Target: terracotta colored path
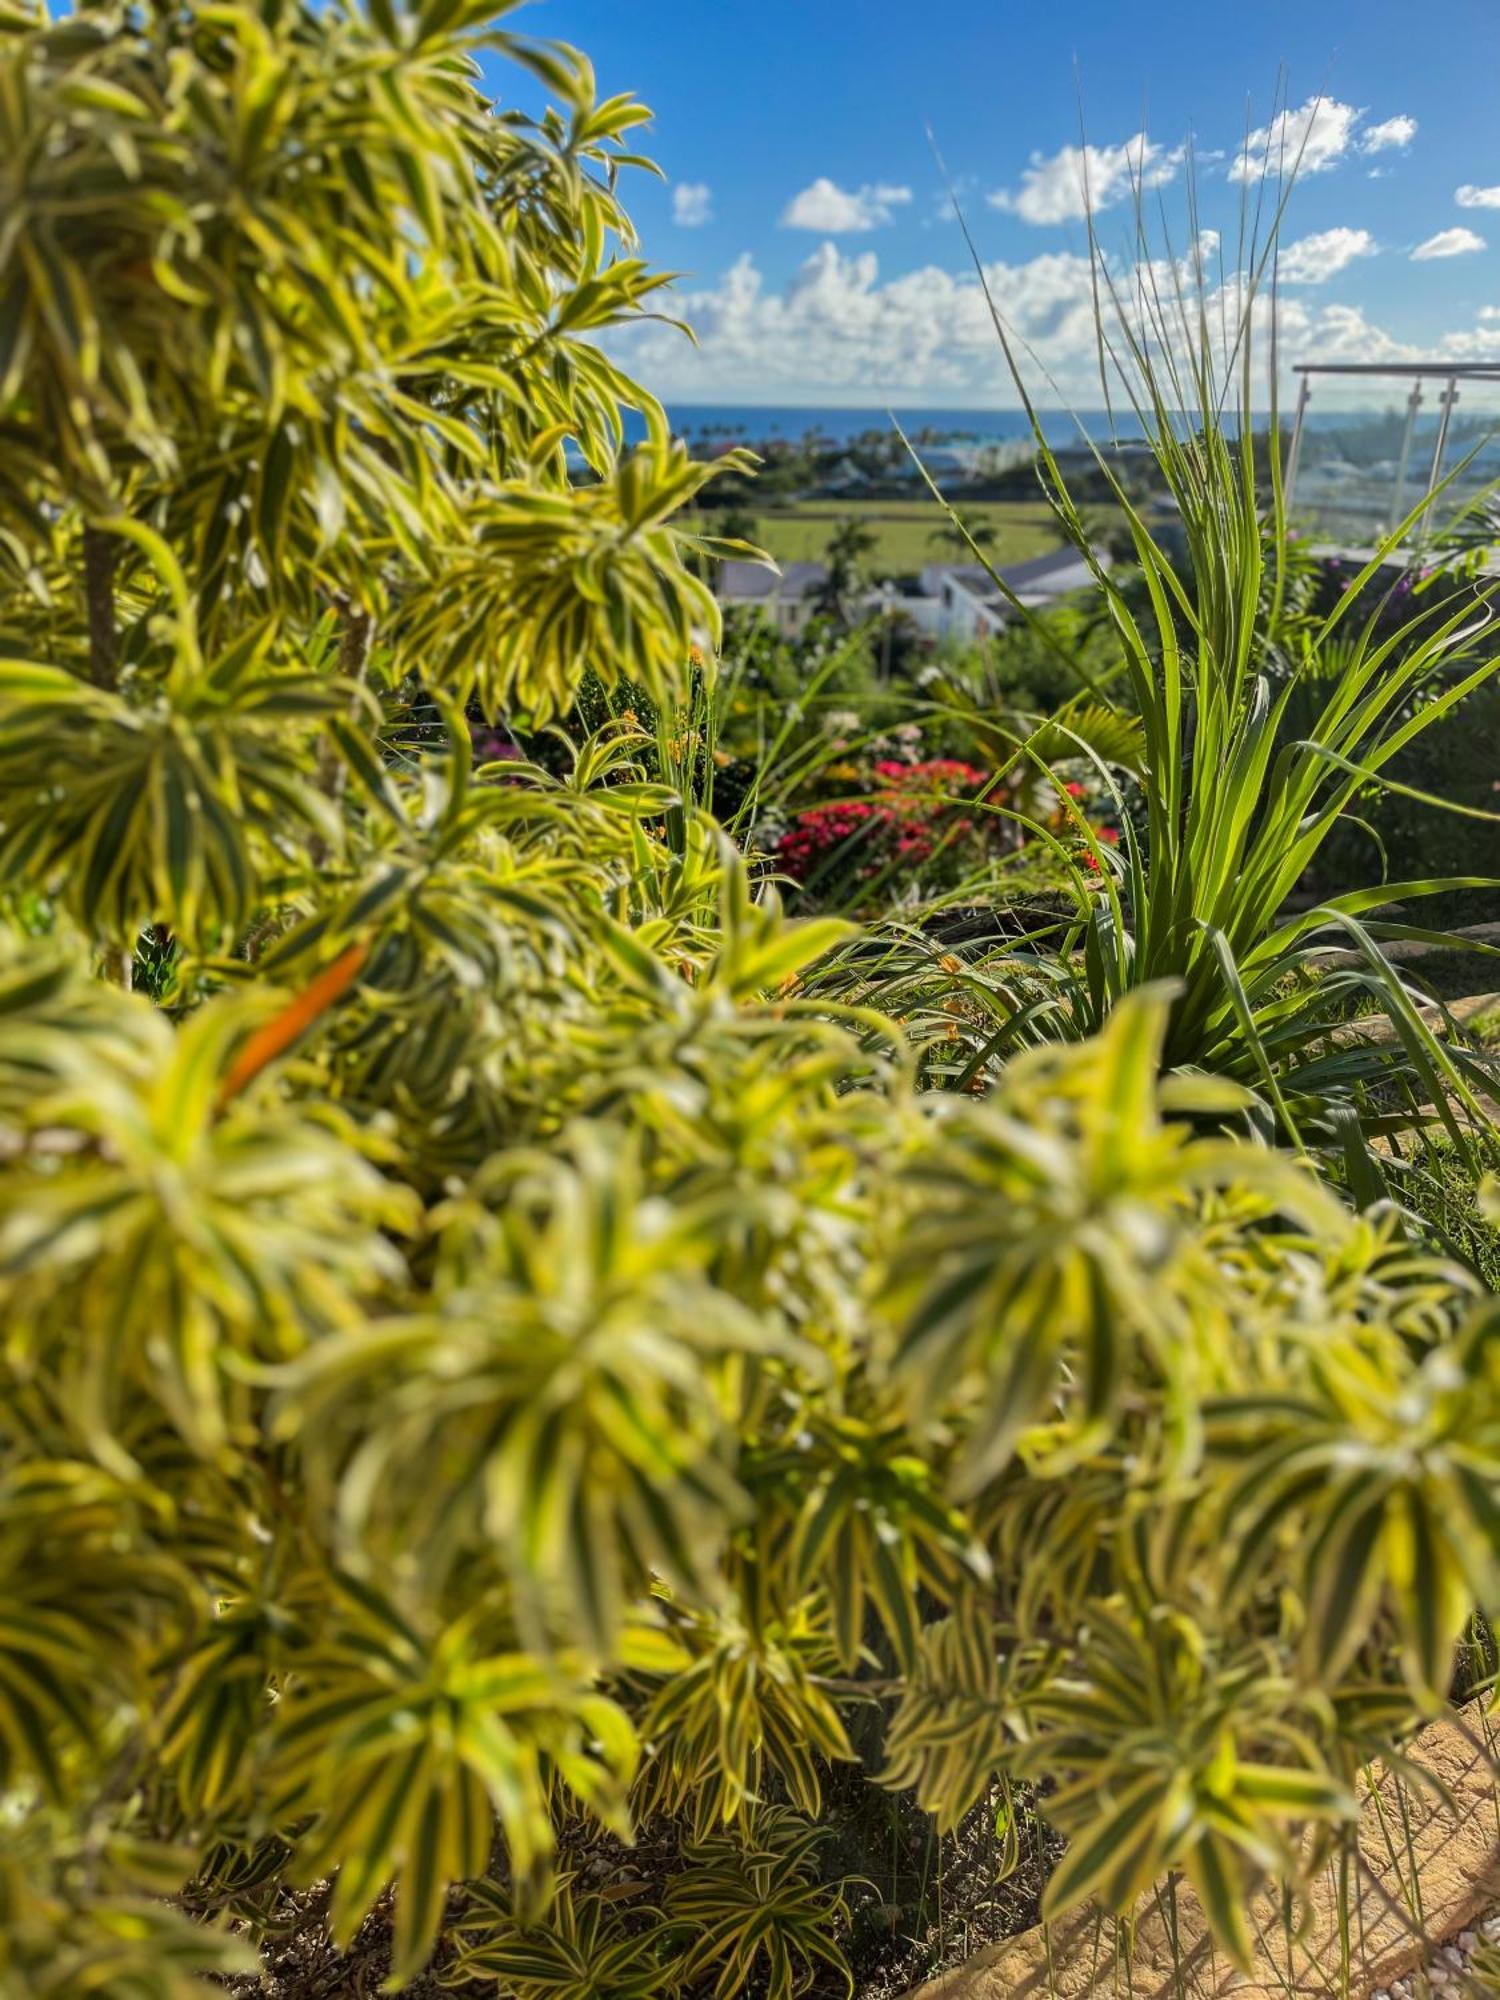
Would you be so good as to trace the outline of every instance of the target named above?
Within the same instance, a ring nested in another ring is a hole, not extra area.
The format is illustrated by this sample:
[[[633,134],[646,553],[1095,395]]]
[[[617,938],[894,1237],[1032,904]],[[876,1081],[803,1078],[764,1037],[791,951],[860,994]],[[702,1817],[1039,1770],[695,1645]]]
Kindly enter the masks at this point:
[[[1430,1724],[1411,1748],[1411,1761],[1431,1776],[1433,1786],[1406,1785],[1406,1821],[1390,1781],[1366,1796],[1361,1812],[1358,1900],[1351,1914],[1349,1995],[1358,2000],[1428,1960],[1433,1947],[1468,1926],[1500,1898],[1500,1806],[1496,1764],[1479,1711],[1469,1708],[1460,1718]],[[1136,2000],[1215,2000],[1233,1994],[1240,2000],[1335,2000],[1344,1992],[1335,1886],[1331,1877],[1317,1886],[1307,1933],[1289,1949],[1277,1901],[1257,1897],[1250,1914],[1262,1948],[1252,1977],[1239,1972],[1208,1942],[1201,1912],[1190,1890],[1178,1888],[1176,1918],[1178,1952],[1173,1953],[1164,1905],[1149,1899],[1138,1912],[1132,1950],[1112,1919],[1079,1912],[1051,1928],[1050,1938],[1038,1928],[989,1948],[917,1989],[906,2000],[1096,2000],[1125,1994]],[[1420,1920],[1413,1914],[1408,1831],[1421,1903]]]

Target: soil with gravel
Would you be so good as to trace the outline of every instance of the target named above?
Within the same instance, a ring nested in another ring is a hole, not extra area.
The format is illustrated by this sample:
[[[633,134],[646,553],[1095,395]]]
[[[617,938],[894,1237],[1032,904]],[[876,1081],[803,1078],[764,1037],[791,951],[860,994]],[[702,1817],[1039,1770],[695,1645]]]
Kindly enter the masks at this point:
[[[1041,1891],[1062,1845],[1032,1810],[1018,1807],[1016,1848],[1008,1867],[996,1820],[1000,1794],[976,1804],[954,1831],[940,1837],[909,1795],[889,1793],[870,1783],[854,1766],[840,1766],[825,1773],[823,1877],[842,1886],[850,1911],[850,1926],[843,1940],[858,2000],[894,2000],[922,1981],[1038,1921]],[[230,1982],[232,2000],[372,2000],[388,1977],[391,1929],[388,1905],[379,1904],[346,1952],[333,1947],[324,1924],[327,1886],[282,1895],[273,1914],[273,1933],[262,1947],[262,1973]],[[648,1829],[633,1849],[605,1839],[568,1855],[566,1864],[595,1886],[640,1884],[643,1895],[657,1902],[671,1872],[682,1864],[674,1841],[652,1842]],[[442,1953],[431,1971],[401,1990],[407,2000],[450,2000],[454,1989],[442,1984]],[[821,1972],[808,2000],[843,2000],[844,1988],[833,1975]]]
[[[1446,2000],[1446,1995],[1458,2000],[1491,2000],[1500,1995],[1500,1912],[1449,1939],[1435,1950],[1424,1966],[1375,1991],[1370,2000]]]

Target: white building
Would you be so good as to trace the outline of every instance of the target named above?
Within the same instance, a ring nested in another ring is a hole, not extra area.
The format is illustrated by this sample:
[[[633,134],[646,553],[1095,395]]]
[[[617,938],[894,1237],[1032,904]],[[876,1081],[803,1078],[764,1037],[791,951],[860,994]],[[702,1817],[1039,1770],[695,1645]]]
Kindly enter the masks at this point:
[[[985,567],[977,564],[958,565],[928,564],[922,572],[923,595],[938,601],[937,628],[942,635],[967,640],[993,636],[1016,613]],[[1018,563],[996,565],[997,574],[1023,606],[1038,607],[1092,585],[1093,575],[1081,554],[1070,546]]]
[[[748,607],[756,609],[786,637],[798,637],[815,614],[820,593],[826,584],[828,571],[825,563],[809,561],[791,561],[774,570],[754,561],[727,560],[720,563],[715,592],[723,608]]]
[[[868,590],[849,608],[864,615],[898,614],[910,620],[925,637],[970,640],[994,636],[1015,612],[982,565],[933,564],[923,567],[917,594],[900,593],[890,586]],[[723,607],[754,607],[788,638],[800,636],[815,615],[827,578],[827,565],[811,561],[788,562],[778,572],[751,562],[727,561],[721,564],[716,589]],[[1024,606],[1041,606],[1069,593],[1089,587],[1093,580],[1087,564],[1075,549],[1063,548],[1020,563],[997,565],[998,574]]]

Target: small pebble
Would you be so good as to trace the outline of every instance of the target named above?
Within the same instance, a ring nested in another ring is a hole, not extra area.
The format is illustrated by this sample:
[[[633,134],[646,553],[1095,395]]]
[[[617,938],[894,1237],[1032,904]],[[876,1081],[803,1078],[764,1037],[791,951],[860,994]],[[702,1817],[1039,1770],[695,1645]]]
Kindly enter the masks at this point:
[[[1392,1979],[1387,1987],[1372,1993],[1369,2000],[1420,2000],[1429,2000],[1429,1996],[1440,1995],[1446,2000],[1457,2000],[1458,1995],[1469,1990],[1470,1959],[1482,1944],[1500,1945],[1500,1912],[1495,1912],[1434,1949],[1428,1964],[1417,1972]]]

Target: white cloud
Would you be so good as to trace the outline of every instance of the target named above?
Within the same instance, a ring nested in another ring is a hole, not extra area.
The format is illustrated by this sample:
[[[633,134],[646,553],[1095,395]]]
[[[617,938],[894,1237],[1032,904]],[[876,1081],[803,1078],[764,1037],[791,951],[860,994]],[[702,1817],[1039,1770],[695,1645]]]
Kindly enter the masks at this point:
[[[1322,361],[1404,361],[1423,358],[1422,347],[1398,339],[1368,320],[1359,307],[1330,303],[1314,314],[1300,315],[1283,313],[1278,335],[1290,360],[1292,354]]]
[[[1350,149],[1361,114],[1358,108],[1327,97],[1310,99],[1299,108],[1282,110],[1267,126],[1254,129],[1238,149],[1229,170],[1231,180],[1245,181],[1259,178],[1263,171],[1273,178],[1282,173],[1312,174],[1334,168]]]
[[[1338,226],[1302,238],[1280,250],[1276,272],[1281,283],[1314,284],[1326,282],[1357,259],[1375,253],[1376,244],[1369,230]]]
[[[1463,184],[1455,190],[1456,204],[1464,208],[1500,208],[1500,186],[1479,186],[1472,184]]]
[[[1418,130],[1417,121],[1408,115],[1399,114],[1364,129],[1359,138],[1360,150],[1367,154],[1408,147]]]
[[[1411,251],[1411,260],[1420,261],[1446,258],[1482,251],[1486,248],[1485,240],[1468,227],[1456,226],[1438,232]]]
[[[710,187],[704,183],[677,183],[672,191],[673,221],[680,226],[691,228],[705,225],[713,219],[712,194]]]
[[[782,226],[832,234],[867,231],[890,222],[893,209],[912,201],[910,188],[880,184],[863,186],[853,192],[842,189],[827,177],[820,177],[794,197],[781,216]]]
[[[1037,226],[1082,219],[1091,211],[1105,210],[1129,194],[1135,185],[1156,187],[1171,179],[1184,157],[1182,148],[1167,150],[1152,141],[1142,132],[1115,145],[1067,145],[1051,156],[1033,153],[1018,190],[999,190],[989,196],[991,204]]]
[[[982,289],[973,274],[931,266],[883,277],[876,255],[823,243],[783,288],[770,288],[748,252],[711,285],[676,295],[673,306],[698,334],[697,348],[655,321],[608,337],[609,348],[670,402],[819,401],[835,404],[1010,405],[1015,399]],[[1017,339],[1020,364],[1041,401],[1093,408],[1099,401],[1092,283],[1087,256],[1050,252],[1021,262],[988,264],[985,273],[997,306]],[[1293,292],[1280,298],[1280,348],[1287,362],[1303,359],[1414,359],[1421,350],[1399,343],[1352,306],[1313,305]],[[1135,272],[1126,264],[1116,270],[1120,297],[1135,298]],[[1223,318],[1232,340],[1236,301],[1231,283]],[[1218,295],[1209,291],[1210,324],[1220,324]],[[1158,292],[1165,298],[1174,290],[1158,271]],[[1265,357],[1267,321],[1262,316],[1259,352]]]
[[[1496,344],[1496,322],[1500,322],[1500,307],[1482,307],[1477,311],[1475,326],[1450,330],[1434,343],[1431,352],[1434,357],[1457,361],[1469,360],[1490,363],[1494,359]]]
[[[611,342],[652,386],[681,400],[740,400],[762,396],[873,402],[887,396],[938,393],[949,399],[1009,400],[1004,363],[980,287],[974,277],[929,266],[884,280],[873,252],[845,252],[825,241],[808,257],[784,289],[770,289],[747,252],[710,288],[679,296],[673,304],[699,337],[695,349],[660,324],[645,325]],[[1046,347],[1049,360],[1087,363],[1092,353],[1092,295],[1086,258],[1050,254],[1015,268],[992,266],[1006,315],[1022,334]]]

